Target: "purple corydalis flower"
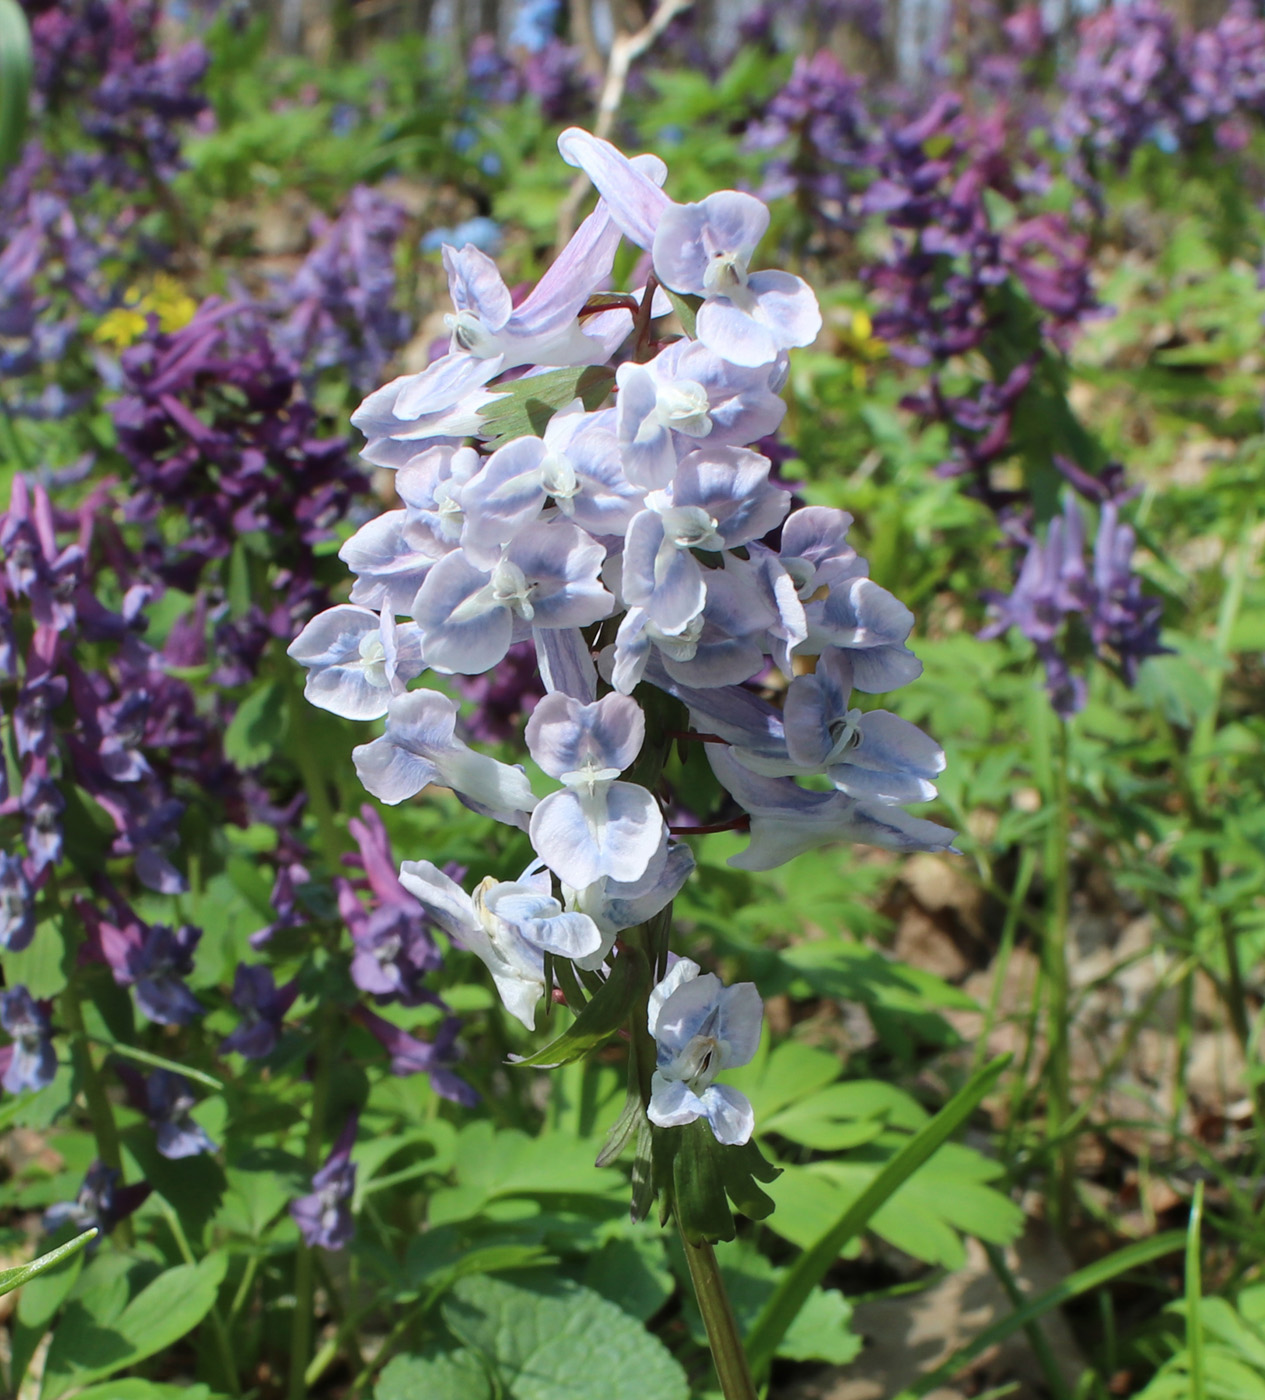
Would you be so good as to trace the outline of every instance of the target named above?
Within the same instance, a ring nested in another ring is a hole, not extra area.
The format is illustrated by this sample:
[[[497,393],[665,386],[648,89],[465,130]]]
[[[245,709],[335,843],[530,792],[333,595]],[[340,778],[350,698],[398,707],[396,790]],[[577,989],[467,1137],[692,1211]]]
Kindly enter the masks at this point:
[[[279,301],[292,310],[278,334],[279,343],[302,363],[320,369],[337,366],[344,379],[363,392],[379,378],[395,350],[409,337],[409,317],[392,306],[396,288],[394,250],[408,220],[404,210],[371,188],[357,184],[348,195],[345,208],[334,221],[318,219],[314,228],[316,242],[290,283],[281,289]]]
[[[147,1182],[122,1187],[120,1173],[97,1159],[91,1164],[73,1202],[59,1202],[48,1208],[42,1218],[43,1229],[52,1232],[70,1224],[77,1233],[95,1227],[104,1235],[109,1234],[116,1224],[137,1209],[153,1189]]]
[[[348,826],[357,844],[375,906],[367,910],[349,881],[339,881],[339,908],[354,940],[351,979],[360,989],[383,1000],[398,1000],[409,1006],[439,999],[421,987],[422,979],[441,964],[440,952],[430,932],[424,909],[401,885],[385,828],[374,808],[364,805],[359,819],[353,818]]]
[[[275,1048],[285,1014],[298,995],[297,981],[278,989],[272,970],[265,966],[240,963],[235,970],[233,991],[231,996],[232,1006],[241,1013],[241,1021],[236,1029],[221,1041],[220,1054],[235,1052],[248,1059],[264,1059]]]
[[[16,953],[29,945],[35,933],[34,895],[19,856],[6,852],[0,852],[0,948]]]
[[[1119,522],[1117,501],[1103,498],[1091,567],[1085,556],[1085,521],[1080,507],[1070,495],[1065,498],[1063,512],[1049,523],[1044,541],[1031,538],[1014,589],[1009,596],[993,592],[985,596],[998,615],[979,635],[996,637],[1013,625],[1032,641],[1047,672],[1047,687],[1054,710],[1065,718],[1083,709],[1088,695],[1084,677],[1071,669],[1068,653],[1068,620],[1079,616],[1087,627],[1092,647],[1100,657],[1117,661],[1127,683],[1133,684],[1141,659],[1166,651],[1158,639],[1163,603],[1143,596],[1140,581],[1130,568],[1135,539],[1131,528]]]
[[[196,1101],[183,1077],[170,1071],[160,1069],[152,1072],[146,1077],[145,1090],[149,1120],[156,1133],[158,1152],[169,1159],[180,1159],[215,1151],[215,1145],[204,1130],[190,1115]]]
[[[12,1044],[0,1050],[0,1059],[5,1061],[0,1081],[7,1092],[14,1094],[42,1089],[52,1083],[57,1070],[57,1057],[52,1042],[47,1002],[35,1002],[25,986],[20,985],[0,994],[0,1024],[12,1039]]]
[[[185,1025],[202,1011],[201,1005],[182,980],[193,969],[193,951],[201,936],[201,930],[186,925],[175,931],[163,925],[146,926],[133,915],[116,924],[91,915],[90,929],[95,926],[95,944],[100,957],[110,966],[117,983],[134,987],[137,1003],[146,1016],[160,1024]]]
[[[291,1202],[290,1213],[308,1247],[335,1251],[343,1249],[352,1239],[355,1228],[351,1208],[356,1178],[356,1166],[350,1159],[358,1125],[358,1115],[353,1115],[344,1128],[324,1164],[312,1177],[312,1192]]]
[[[450,1068],[459,1058],[456,1042],[461,1023],[454,1017],[445,1017],[430,1041],[424,1041],[362,1006],[357,1006],[352,1013],[353,1019],[366,1028],[389,1054],[391,1073],[402,1077],[420,1073],[426,1074],[435,1093],[448,1100],[466,1106],[472,1106],[477,1100],[477,1094]]]

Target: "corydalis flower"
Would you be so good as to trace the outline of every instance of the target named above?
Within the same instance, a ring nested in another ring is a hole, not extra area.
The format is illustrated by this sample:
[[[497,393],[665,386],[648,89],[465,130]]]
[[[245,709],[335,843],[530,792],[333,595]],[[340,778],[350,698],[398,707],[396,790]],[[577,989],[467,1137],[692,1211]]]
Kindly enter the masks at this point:
[[[241,963],[236,968],[231,999],[233,1007],[241,1014],[240,1024],[220,1044],[220,1054],[235,1052],[249,1059],[265,1058],[275,1048],[284,1016],[298,994],[297,981],[278,989],[273,972],[266,966]]]
[[[190,1115],[196,1101],[183,1077],[170,1071],[160,1069],[151,1073],[144,1082],[150,1124],[155,1130],[159,1154],[170,1159],[180,1159],[215,1151],[215,1145],[202,1127]]]
[[[51,1232],[70,1224],[77,1232],[96,1227],[104,1235],[109,1233],[117,1223],[136,1210],[153,1190],[147,1182],[123,1187],[119,1172],[98,1160],[91,1163],[74,1201],[56,1203],[44,1212],[42,1223],[45,1230]]]
[[[755,1124],[750,1101],[737,1090],[713,1082],[722,1071],[749,1063],[758,1047],[762,1026],[762,1002],[753,983],[739,983],[726,988],[714,974],[700,975],[699,965],[685,958],[679,959],[649,995],[648,1026],[656,1045],[656,1062],[647,1114],[651,1122],[667,1129],[705,1118],[719,1142],[739,1146],[749,1140]]]
[[[579,129],[571,127],[560,135],[558,145],[564,159],[588,173],[625,235],[651,252],[657,279],[676,292],[703,298],[697,317],[697,337],[704,346],[739,367],[771,364],[784,349],[812,344],[822,325],[815,294],[799,277],[780,271],[749,271],[750,260],[770,221],[767,207],[753,196],[735,191],[720,191],[695,204],[675,205],[658,186],[612,145]]]
[[[14,1094],[42,1089],[52,1083],[57,1067],[56,1053],[52,1043],[47,1003],[35,1001],[25,986],[18,986],[0,995],[0,1024],[12,1039],[12,1044],[0,1049],[0,1061],[3,1071],[0,1081],[7,1092]]]
[[[356,1166],[350,1159],[358,1124],[358,1116],[353,1116],[345,1126],[324,1164],[312,1178],[312,1192],[291,1202],[290,1213],[307,1245],[334,1251],[341,1250],[350,1242],[355,1228],[351,1210],[356,1178]]]

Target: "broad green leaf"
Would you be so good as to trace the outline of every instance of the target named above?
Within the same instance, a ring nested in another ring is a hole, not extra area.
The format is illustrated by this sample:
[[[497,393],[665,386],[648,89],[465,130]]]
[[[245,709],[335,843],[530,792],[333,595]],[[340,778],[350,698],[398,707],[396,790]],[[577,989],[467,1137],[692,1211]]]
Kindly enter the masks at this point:
[[[562,1133],[547,1133],[535,1139],[513,1128],[499,1132],[485,1119],[468,1124],[459,1135],[454,1170],[458,1186],[435,1191],[430,1200],[429,1219],[432,1225],[468,1220],[479,1214],[491,1202],[510,1197],[550,1198],[562,1194],[574,1197],[596,1197],[611,1201],[624,1197],[627,1184],[620,1174],[598,1169],[593,1162],[593,1142]]]
[[[609,1240],[596,1252],[589,1256],[580,1281],[643,1323],[656,1314],[673,1294],[674,1286],[662,1239],[643,1227],[627,1238]]]
[[[483,426],[479,435],[494,446],[525,436],[540,436],[554,414],[579,397],[587,411],[598,408],[609,394],[614,384],[614,372],[604,367],[583,366],[553,370],[539,375],[522,378],[504,386],[496,386],[497,399],[482,411]]]
[[[851,1330],[852,1307],[840,1292],[817,1287],[811,1294],[779,1345],[777,1356],[793,1360],[820,1361],[842,1366],[855,1358],[862,1346],[862,1339]],[[781,1271],[749,1242],[740,1240],[716,1248],[717,1261],[740,1331],[748,1331],[775,1290]],[[684,1301],[684,1316],[694,1340],[701,1346],[708,1344],[703,1320],[690,1289]]]
[[[751,1064],[729,1072],[726,1080],[746,1095],[752,1104],[757,1125],[761,1125],[780,1110],[814,1093],[837,1080],[843,1067],[837,1055],[790,1040],[770,1050],[768,1036],[762,1039],[760,1050]]]
[[[21,1287],[40,1275],[61,1266],[81,1251],[100,1233],[95,1228],[84,1232],[65,1244],[41,1256],[28,1264],[0,1271],[0,1296]]]
[[[115,1373],[169,1347],[196,1327],[212,1308],[229,1261],[226,1251],[207,1256],[198,1265],[182,1265],[161,1274],[120,1309],[118,1279],[108,1279],[109,1289],[81,1292],[72,1300],[55,1331],[46,1364],[41,1400],[55,1400],[66,1392]],[[122,1297],[127,1298],[125,1277]]]
[[[396,1356],[383,1370],[374,1389],[374,1400],[493,1400],[494,1393],[487,1366],[476,1352],[462,1348],[452,1351],[434,1351]]]
[[[30,31],[24,12],[16,0],[0,0],[0,176],[18,158],[24,140],[28,116],[29,95],[33,64]]]
[[[287,687],[279,681],[265,683],[250,693],[239,706],[224,735],[224,754],[235,766],[243,771],[255,768],[266,762],[284,742],[288,726],[288,715],[286,703]]]
[[[5,951],[5,974],[9,985],[25,985],[33,997],[39,999],[52,999],[67,986],[67,951],[61,918],[41,920],[31,943],[19,952]]]
[[[442,1305],[443,1318],[450,1331],[468,1347],[482,1354],[494,1367],[512,1400],[592,1400],[596,1389],[604,1400],[687,1400],[689,1389],[684,1372],[665,1347],[638,1322],[599,1294],[569,1280],[543,1277],[528,1285],[485,1276],[460,1281]]]

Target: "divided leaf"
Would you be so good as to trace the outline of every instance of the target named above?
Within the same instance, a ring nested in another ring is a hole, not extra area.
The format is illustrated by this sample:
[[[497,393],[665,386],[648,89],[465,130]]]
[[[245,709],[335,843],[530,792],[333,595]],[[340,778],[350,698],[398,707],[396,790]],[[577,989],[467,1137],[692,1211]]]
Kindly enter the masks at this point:
[[[480,436],[494,447],[523,436],[540,436],[554,414],[578,398],[586,410],[597,409],[615,386],[614,371],[597,365],[563,368],[516,380],[505,386],[494,386],[499,397],[482,412],[483,425]]]

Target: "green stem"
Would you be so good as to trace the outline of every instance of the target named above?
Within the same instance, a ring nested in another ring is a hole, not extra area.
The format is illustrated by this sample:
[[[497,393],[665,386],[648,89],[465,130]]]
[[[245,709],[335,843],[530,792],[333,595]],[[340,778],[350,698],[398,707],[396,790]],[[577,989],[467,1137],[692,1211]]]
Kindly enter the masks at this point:
[[[681,1240],[701,1314],[704,1322],[715,1366],[725,1400],[756,1400],[757,1393],[741,1338],[712,1247],[709,1243],[691,1244],[681,1230]]]
[[[306,1374],[312,1351],[316,1262],[315,1248],[300,1239],[295,1260],[295,1309],[292,1321],[288,1400],[304,1400],[308,1390]],[[328,1007],[321,1014],[313,1079],[312,1103],[305,1148],[305,1158],[309,1174],[314,1174],[320,1165],[329,1093],[334,1023]]]
[[[99,1158],[108,1167],[121,1173],[122,1163],[120,1140],[112,1109],[93,1058],[83,1018],[82,1006],[72,978],[61,995],[61,1009],[72,1038],[72,1053],[86,1104]]]
[[[290,716],[291,752],[307,795],[310,810],[316,823],[320,850],[328,865],[331,878],[340,872],[344,842],[338,828],[334,806],[331,800],[326,771],[322,767],[317,746],[311,735],[311,707],[297,678],[292,678],[290,696]]]
[[[1047,992],[1048,1073],[1047,1078],[1047,1139],[1052,1142],[1060,1141],[1052,1174],[1054,1192],[1052,1203],[1056,1222],[1065,1230],[1069,1222],[1075,1167],[1075,1140],[1063,1137],[1062,1128],[1070,1113],[1070,1076],[1068,934],[1070,903],[1070,843],[1071,809],[1068,767],[1069,732],[1067,722],[1059,719],[1054,732],[1047,775],[1047,799],[1054,810],[1046,841],[1047,919],[1043,947]]]
[[[216,1304],[209,1315],[225,1379],[233,1396],[239,1396],[241,1392],[229,1337],[220,1309]],[[175,1211],[166,1202],[161,1201],[162,1210],[179,1252],[185,1263],[193,1267],[197,1262]]]

